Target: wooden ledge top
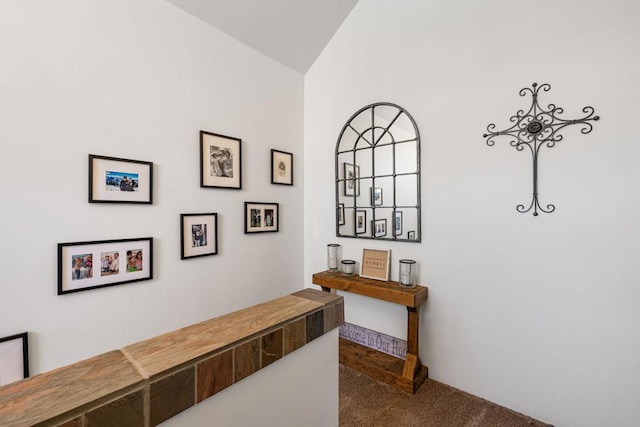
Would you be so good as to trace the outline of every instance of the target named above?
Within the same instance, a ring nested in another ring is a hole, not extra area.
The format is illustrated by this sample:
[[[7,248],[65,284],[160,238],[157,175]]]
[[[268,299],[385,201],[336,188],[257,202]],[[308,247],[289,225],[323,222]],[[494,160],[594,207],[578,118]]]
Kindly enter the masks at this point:
[[[288,295],[174,331],[125,347],[123,351],[136,365],[142,375],[146,378],[151,378],[168,370],[180,366],[200,357],[225,348],[254,336],[264,331],[323,308],[323,304],[304,298],[292,295]]]
[[[116,399],[127,393],[146,387],[150,378],[174,371],[218,351],[222,351],[308,315],[339,303],[343,298],[310,288],[295,293],[180,329],[79,362],[0,387],[0,426],[24,427],[50,423],[59,417],[70,418]]]
[[[428,288],[418,285],[414,288],[402,288],[398,282],[390,281],[383,281],[365,278],[356,275],[352,276],[346,276],[339,272],[324,271],[314,274],[311,282],[322,287],[345,291],[386,301],[414,308],[418,307],[428,298]]]
[[[144,379],[134,368],[120,351],[116,350],[80,362],[9,384],[1,388],[0,399],[0,426],[30,426],[83,407],[85,405],[109,398],[115,394],[143,383]]]

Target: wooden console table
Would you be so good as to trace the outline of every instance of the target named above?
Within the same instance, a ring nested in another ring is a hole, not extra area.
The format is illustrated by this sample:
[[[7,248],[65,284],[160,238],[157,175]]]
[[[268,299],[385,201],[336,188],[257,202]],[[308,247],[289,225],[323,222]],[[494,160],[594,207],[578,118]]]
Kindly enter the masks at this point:
[[[373,280],[356,276],[345,276],[338,272],[325,271],[313,275],[313,283],[322,287],[323,291],[329,292],[333,289],[352,293],[406,306],[408,314],[407,339],[407,352],[405,361],[353,342],[340,338],[340,350],[339,359],[341,363],[409,393],[414,394],[428,377],[428,368],[422,364],[419,358],[419,306],[427,299],[428,289],[420,285],[409,289],[401,288],[398,282]]]

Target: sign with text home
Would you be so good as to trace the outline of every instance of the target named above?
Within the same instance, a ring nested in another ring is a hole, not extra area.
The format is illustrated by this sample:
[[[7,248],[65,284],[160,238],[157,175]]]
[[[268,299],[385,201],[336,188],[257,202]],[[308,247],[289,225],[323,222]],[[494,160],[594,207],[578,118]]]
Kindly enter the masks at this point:
[[[343,338],[369,348],[375,349],[379,351],[404,360],[406,358],[407,346],[407,342],[394,337],[364,328],[363,327],[345,322],[339,329],[339,336]]]

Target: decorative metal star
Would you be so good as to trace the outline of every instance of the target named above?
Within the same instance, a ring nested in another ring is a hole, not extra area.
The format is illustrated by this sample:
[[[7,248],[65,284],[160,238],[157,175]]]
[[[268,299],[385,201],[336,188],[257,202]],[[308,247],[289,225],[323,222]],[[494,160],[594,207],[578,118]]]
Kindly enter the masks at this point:
[[[598,121],[600,116],[594,116],[594,107],[586,106],[581,110],[587,115],[579,119],[567,120],[557,116],[563,113],[563,109],[550,103],[546,110],[539,105],[538,95],[541,90],[548,92],[551,88],[549,84],[542,84],[539,88],[537,83],[533,83],[531,88],[524,88],[519,91],[520,96],[526,96],[529,92],[532,97],[532,104],[528,111],[518,110],[516,114],[510,117],[511,127],[501,131],[494,131],[496,125],[492,123],[487,126],[487,133],[483,134],[488,146],[495,145],[494,137],[503,136],[511,137],[510,145],[514,147],[519,151],[523,151],[526,146],[532,154],[533,170],[533,192],[531,202],[527,208],[521,204],[516,207],[517,211],[521,213],[527,213],[533,209],[533,215],[537,216],[539,211],[546,213],[552,213],[556,207],[552,204],[547,204],[545,209],[539,204],[538,193],[538,156],[540,148],[544,146],[551,148],[564,138],[559,132],[568,126],[576,124],[582,125],[581,134],[589,134],[594,129],[590,121]]]

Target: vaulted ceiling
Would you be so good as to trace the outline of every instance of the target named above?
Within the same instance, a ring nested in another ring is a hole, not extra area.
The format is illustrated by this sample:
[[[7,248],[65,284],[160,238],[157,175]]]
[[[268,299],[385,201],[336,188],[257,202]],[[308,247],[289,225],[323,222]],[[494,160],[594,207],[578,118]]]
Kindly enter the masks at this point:
[[[167,0],[174,5],[206,22],[234,38],[291,68],[303,74],[307,71],[354,7],[358,0]]]

